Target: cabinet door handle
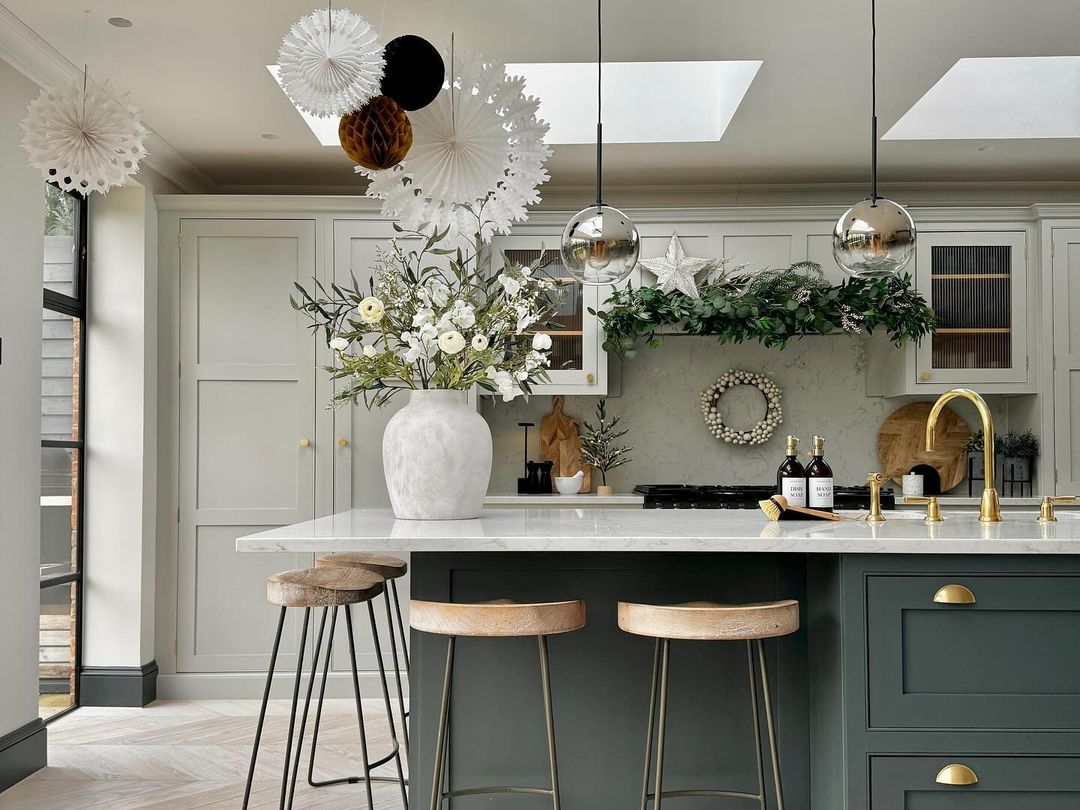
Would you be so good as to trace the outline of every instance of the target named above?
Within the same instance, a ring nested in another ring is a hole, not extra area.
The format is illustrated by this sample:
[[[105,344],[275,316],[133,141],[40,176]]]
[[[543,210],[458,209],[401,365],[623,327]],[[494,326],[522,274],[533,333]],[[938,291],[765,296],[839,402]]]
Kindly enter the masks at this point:
[[[349,443],[347,439],[343,437],[338,439],[338,444],[340,448],[344,448],[348,446]]]
[[[962,764],[954,763],[947,765],[938,772],[935,778],[937,784],[956,786],[970,786],[978,783],[978,777],[972,769]]]
[[[590,384],[594,383],[595,379],[595,377],[593,373],[587,373],[586,378],[587,382]]]
[[[301,438],[299,442],[300,446],[305,448],[309,447],[311,443],[308,438]]]
[[[933,602],[939,604],[958,604],[963,605],[976,603],[976,598],[972,591],[968,588],[960,584],[953,583],[942,586],[933,596]]]

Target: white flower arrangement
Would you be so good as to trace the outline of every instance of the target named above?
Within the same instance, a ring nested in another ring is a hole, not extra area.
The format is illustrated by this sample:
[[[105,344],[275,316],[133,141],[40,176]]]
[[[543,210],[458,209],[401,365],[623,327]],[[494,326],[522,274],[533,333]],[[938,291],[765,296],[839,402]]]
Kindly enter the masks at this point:
[[[421,250],[406,250],[396,237],[378,256],[366,293],[354,279],[350,288],[332,284],[329,292],[316,280],[316,297],[297,284],[300,297],[292,299],[293,307],[308,314],[335,354],[337,363],[328,369],[334,379],[349,381],[335,392],[335,403],[364,401],[369,406],[382,405],[400,390],[430,388],[468,390],[477,384],[508,401],[531,392],[531,383],[546,381],[552,338],[540,330],[556,325],[547,323],[558,307],[559,286],[541,275],[538,262],[531,266],[507,265],[497,272],[492,271],[490,249],[477,239],[475,252],[467,254],[438,246],[447,238],[447,232],[408,231],[394,226],[405,239],[421,239]]]

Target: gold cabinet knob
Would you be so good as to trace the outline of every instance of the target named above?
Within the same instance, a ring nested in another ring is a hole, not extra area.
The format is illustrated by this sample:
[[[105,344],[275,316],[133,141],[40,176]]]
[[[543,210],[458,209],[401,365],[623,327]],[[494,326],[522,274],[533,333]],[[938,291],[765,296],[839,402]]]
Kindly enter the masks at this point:
[[[947,765],[938,772],[935,778],[937,784],[956,786],[970,786],[978,783],[978,777],[972,769],[962,764],[954,763]]]
[[[349,441],[346,438],[342,437],[338,439],[338,446],[343,449],[349,445]]]
[[[587,373],[586,377],[587,383],[591,384],[595,382],[595,377],[593,373]]]
[[[947,604],[968,605],[976,603],[976,598],[972,591],[968,588],[960,584],[951,583],[940,587],[933,597],[933,602],[939,604]]]
[[[311,443],[309,439],[305,437],[300,439],[299,444],[300,446],[305,448],[310,446]]]
[[[931,372],[927,371],[923,371],[920,375],[920,379],[924,381],[929,381],[932,377]]]

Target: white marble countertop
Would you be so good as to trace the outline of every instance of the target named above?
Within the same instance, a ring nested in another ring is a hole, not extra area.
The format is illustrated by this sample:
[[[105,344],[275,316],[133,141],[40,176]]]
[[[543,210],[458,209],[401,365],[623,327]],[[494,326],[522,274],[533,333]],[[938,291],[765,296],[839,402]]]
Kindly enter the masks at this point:
[[[520,508],[543,507],[564,508],[570,506],[586,506],[602,508],[606,505],[613,506],[634,506],[641,508],[644,501],[644,495],[629,493],[618,493],[608,496],[599,496],[594,493],[588,493],[572,495],[563,495],[555,493],[544,494],[493,493],[486,496],[484,500],[485,506],[512,506]]]
[[[1032,510],[1005,512],[1002,524],[980,524],[974,512],[946,513],[945,523],[926,525],[919,512],[890,512],[886,523],[876,525],[857,520],[771,522],[757,510],[490,509],[477,519],[461,521],[397,521],[388,509],[355,510],[237,538],[237,552],[302,552],[351,551],[404,552],[598,551],[607,552],[648,551],[828,553],[969,554],[1080,554],[1080,512],[1060,512],[1058,523],[1039,525]]]

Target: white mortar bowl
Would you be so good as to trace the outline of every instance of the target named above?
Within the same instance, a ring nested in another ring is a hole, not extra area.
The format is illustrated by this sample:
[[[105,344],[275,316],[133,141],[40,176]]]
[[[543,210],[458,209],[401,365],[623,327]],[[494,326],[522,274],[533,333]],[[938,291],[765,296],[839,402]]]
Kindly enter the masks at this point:
[[[557,491],[562,495],[575,495],[580,492],[583,485],[583,476],[579,475],[571,477],[562,477],[556,476],[554,479]]]

